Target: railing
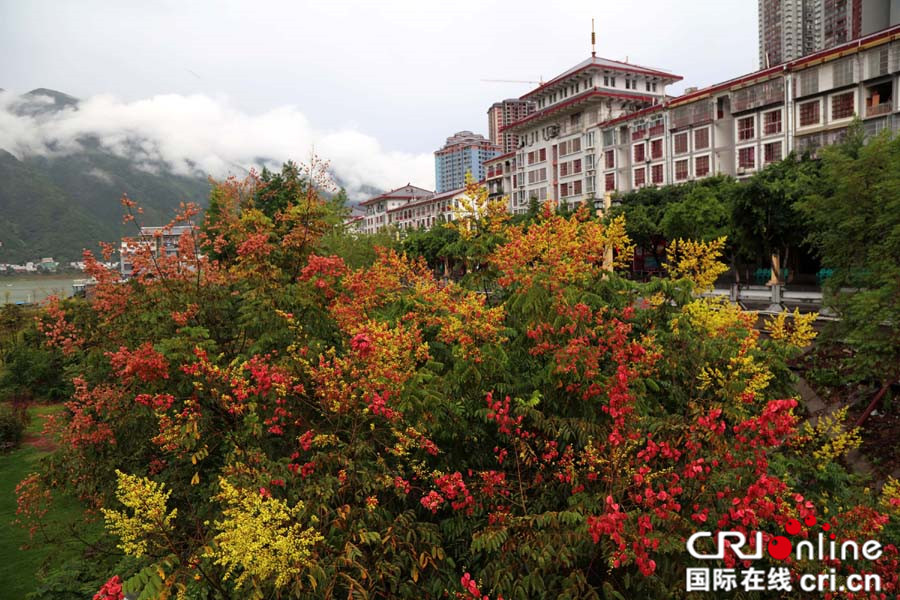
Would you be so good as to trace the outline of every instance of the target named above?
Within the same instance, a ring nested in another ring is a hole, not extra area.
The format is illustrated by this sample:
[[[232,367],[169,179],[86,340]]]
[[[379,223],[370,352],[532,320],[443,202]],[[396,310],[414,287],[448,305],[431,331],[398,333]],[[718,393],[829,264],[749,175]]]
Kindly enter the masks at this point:
[[[892,102],[888,102],[872,106],[866,106],[866,116],[869,117],[884,115],[888,114],[892,112]]]
[[[770,313],[778,313],[784,311],[786,305],[811,305],[820,307],[819,313],[828,318],[828,308],[822,308],[823,298],[821,291],[787,290],[783,284],[768,286],[744,286],[733,283],[729,289],[716,288],[705,294],[707,296],[727,296],[733,302],[743,304],[768,305],[759,312]]]

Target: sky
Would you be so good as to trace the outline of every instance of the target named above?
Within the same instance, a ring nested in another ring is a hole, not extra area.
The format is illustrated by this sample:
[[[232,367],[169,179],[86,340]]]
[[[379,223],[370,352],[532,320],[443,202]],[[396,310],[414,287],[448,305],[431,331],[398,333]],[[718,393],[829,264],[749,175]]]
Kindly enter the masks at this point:
[[[72,116],[63,125],[0,119],[0,147],[16,146],[19,153],[48,147],[48,136],[81,133],[98,126],[116,141],[131,130],[154,138],[155,151],[174,165],[195,162],[211,170],[257,158],[305,160],[313,149],[328,160],[340,177],[386,189],[410,182],[430,188],[434,185],[433,154],[453,132],[466,129],[487,135],[487,110],[494,101],[527,93],[535,84],[483,81],[487,79],[546,81],[589,56],[591,19],[596,19],[598,55],[670,71],[685,78],[668,92],[679,94],[685,86],[707,86],[757,69],[757,3],[751,0],[533,1],[407,0],[370,2],[333,0],[305,1],[160,0],[136,2],[110,1],[0,0],[0,87],[8,91],[0,109],[16,94],[40,87],[52,88],[89,101],[89,114]]]

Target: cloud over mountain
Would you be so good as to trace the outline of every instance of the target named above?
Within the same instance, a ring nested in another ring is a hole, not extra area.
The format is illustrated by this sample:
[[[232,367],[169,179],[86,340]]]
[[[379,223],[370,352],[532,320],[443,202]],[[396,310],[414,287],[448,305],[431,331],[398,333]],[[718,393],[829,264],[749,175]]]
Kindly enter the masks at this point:
[[[66,155],[78,153],[88,146],[101,149],[132,161],[140,168],[153,172],[168,170],[179,175],[209,175],[221,177],[265,164],[273,168],[290,159],[306,163],[313,152],[330,163],[333,174],[346,187],[351,198],[365,195],[364,186],[387,189],[409,182],[432,189],[434,184],[433,157],[429,154],[413,154],[385,149],[375,138],[350,128],[328,131],[317,129],[302,112],[293,106],[283,106],[257,114],[249,114],[234,107],[225,99],[206,96],[167,94],[130,102],[108,95],[100,95],[80,100],[49,90],[38,90],[23,96],[0,91],[0,147],[18,157]]]

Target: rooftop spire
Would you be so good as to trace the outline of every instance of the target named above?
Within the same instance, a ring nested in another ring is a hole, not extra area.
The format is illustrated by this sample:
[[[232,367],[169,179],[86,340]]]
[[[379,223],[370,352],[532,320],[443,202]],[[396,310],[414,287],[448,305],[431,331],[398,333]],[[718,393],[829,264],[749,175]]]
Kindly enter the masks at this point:
[[[592,57],[596,57],[596,39],[594,22],[594,18],[592,18],[591,44],[592,49],[591,53]]]

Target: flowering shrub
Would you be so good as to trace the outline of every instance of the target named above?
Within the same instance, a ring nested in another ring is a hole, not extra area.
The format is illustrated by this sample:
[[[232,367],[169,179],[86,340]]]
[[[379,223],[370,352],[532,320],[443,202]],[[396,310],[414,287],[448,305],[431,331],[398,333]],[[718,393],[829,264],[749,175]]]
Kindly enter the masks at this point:
[[[144,261],[144,276],[120,285],[95,262],[97,298],[85,310],[61,304],[49,314],[48,340],[72,356],[75,389],[66,418],[55,424],[63,442],[45,479],[74,490],[102,511],[118,545],[140,563],[124,576],[123,588],[156,597],[392,597],[396,598],[667,597],[684,586],[685,539],[698,528],[775,531],[791,520],[827,510],[846,532],[890,532],[892,499],[843,506],[831,497],[844,492],[817,479],[823,463],[838,478],[837,456],[851,444],[834,440],[811,459],[812,436],[799,432],[800,412],[791,394],[785,361],[811,339],[808,320],[774,321],[772,339],[761,340],[752,317],[724,301],[694,298],[719,272],[720,243],[681,243],[673,280],[636,284],[617,277],[614,267],[627,258],[630,245],[621,219],[604,223],[582,209],[565,218],[548,207],[532,223],[511,225],[473,187],[461,239],[489,255],[467,265],[491,280],[478,289],[439,280],[419,258],[380,248],[369,266],[357,270],[319,247],[330,219],[307,179],[230,181],[216,188],[204,232],[184,245],[182,256]],[[886,551],[879,568],[889,589],[895,551]],[[32,480],[22,486],[24,497],[43,498]]]

